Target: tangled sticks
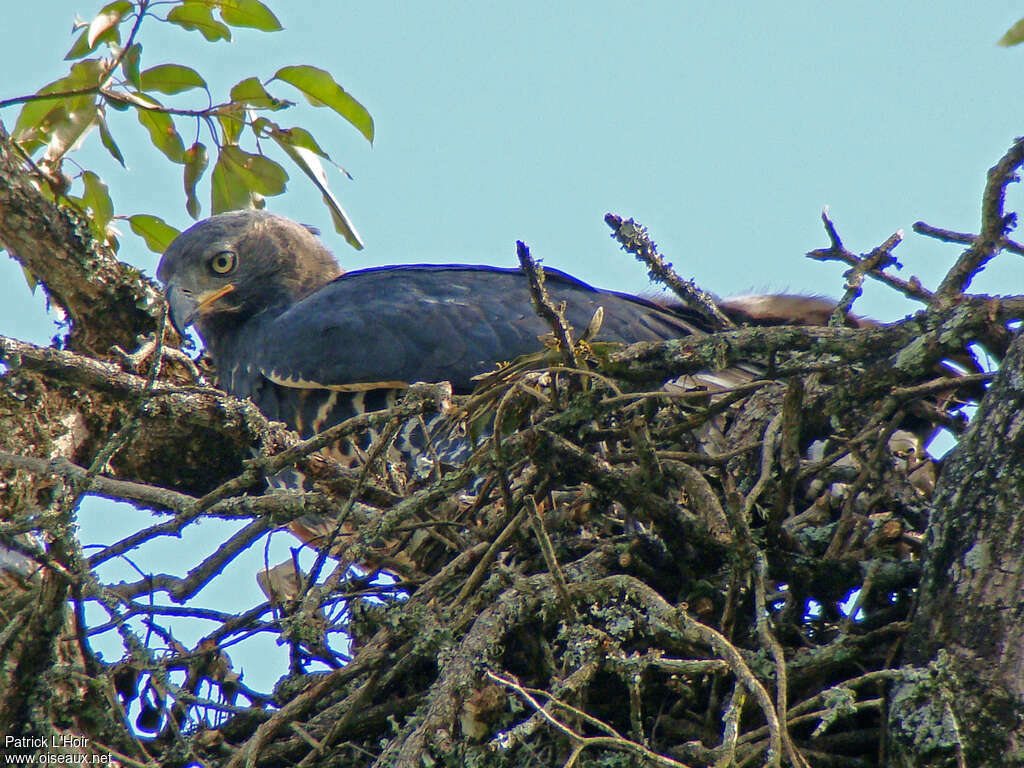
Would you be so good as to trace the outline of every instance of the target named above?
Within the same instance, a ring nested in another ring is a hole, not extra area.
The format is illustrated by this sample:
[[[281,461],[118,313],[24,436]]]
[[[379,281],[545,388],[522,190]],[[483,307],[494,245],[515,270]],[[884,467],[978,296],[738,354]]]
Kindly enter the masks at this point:
[[[3,582],[0,605],[10,619],[0,631],[4,670],[33,663],[45,680],[68,668],[84,685],[55,686],[46,706],[80,713],[72,728],[92,734],[91,747],[136,764],[418,766],[431,760],[472,765],[880,765],[888,695],[918,673],[899,666],[929,550],[924,531],[946,512],[928,489],[912,483],[913,472],[933,461],[893,436],[963,427],[955,411],[991,377],[983,372],[953,376],[941,365],[977,342],[997,360],[1009,349],[1007,324],[1024,315],[1024,298],[974,296],[963,292],[992,248],[1011,247],[999,205],[955,278],[936,291],[888,275],[892,241],[865,258],[848,252],[829,221],[829,255],[853,267],[843,311],[831,326],[723,327],[707,336],[623,346],[589,342],[583,329],[552,328],[552,339],[572,338],[572,356],[558,345],[492,373],[467,397],[425,390],[390,408],[340,423],[335,434],[300,441],[242,401],[194,384],[172,364],[153,382],[91,357],[2,340],[11,369],[1,398],[7,415],[33,400],[39,413],[66,413],[89,397],[97,436],[63,462],[6,444],[0,463],[12,479],[5,491],[35,504],[10,504],[2,541],[36,564],[34,573]],[[196,605],[195,592],[267,532],[311,513],[343,515],[350,534],[338,562],[324,558],[264,603],[217,613]],[[38,511],[63,483],[172,515],[85,557],[60,517]],[[129,584],[103,584],[91,568],[212,517],[245,521],[212,556],[190,560],[186,577],[153,574]],[[476,446],[465,462],[428,478],[403,478],[404,467],[384,462],[383,440],[444,406]],[[252,633],[270,633],[291,649],[293,667],[272,692],[250,690],[226,668],[226,647]],[[920,298],[926,309],[897,324],[851,328],[844,323],[863,275]],[[132,652],[117,662],[94,657],[81,605],[100,604]],[[319,452],[329,439],[369,426],[380,435],[361,465],[344,469]],[[103,433],[126,415],[139,420],[130,444],[89,476]],[[753,365],[758,375],[725,390],[687,388],[687,378],[739,364]],[[198,643],[186,648],[163,626],[172,614],[214,622]],[[264,477],[296,465],[315,488],[263,494]],[[73,607],[65,621],[42,624],[35,600]],[[396,577],[383,585],[346,566],[373,561]],[[142,699],[154,717],[131,729],[119,707],[136,712]],[[148,647],[131,627],[142,616],[162,643]],[[34,645],[61,649],[53,668],[27,643],[30,626]],[[629,237],[646,254],[656,250],[635,223]],[[44,550],[18,536],[29,530],[51,543]],[[1004,189],[1012,162],[989,185]],[[557,323],[558,295],[546,299]],[[161,592],[183,604],[161,605]]]

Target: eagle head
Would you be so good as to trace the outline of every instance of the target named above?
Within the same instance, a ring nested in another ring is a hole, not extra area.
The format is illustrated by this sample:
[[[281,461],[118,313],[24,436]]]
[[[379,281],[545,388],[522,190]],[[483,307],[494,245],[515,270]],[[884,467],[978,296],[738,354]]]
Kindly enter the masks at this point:
[[[342,273],[332,254],[321,243],[313,230],[283,217],[265,211],[242,210],[221,214],[201,221],[180,234],[170,245],[158,265],[157,276],[164,285],[172,323],[180,331],[193,324],[205,342],[215,329],[226,329],[242,323],[263,312],[286,308]]]

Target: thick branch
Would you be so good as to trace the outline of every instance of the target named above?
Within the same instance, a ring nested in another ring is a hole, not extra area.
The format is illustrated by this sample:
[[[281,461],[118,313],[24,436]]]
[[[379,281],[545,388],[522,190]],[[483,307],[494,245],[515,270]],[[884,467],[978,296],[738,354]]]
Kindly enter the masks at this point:
[[[50,300],[66,312],[71,322],[70,347],[103,357],[114,344],[133,349],[137,335],[154,333],[163,300],[158,289],[135,269],[117,260],[110,247],[95,240],[86,222],[68,206],[58,206],[40,191],[47,181],[32,178],[19,151],[0,124],[0,245],[24,266],[44,287]]]

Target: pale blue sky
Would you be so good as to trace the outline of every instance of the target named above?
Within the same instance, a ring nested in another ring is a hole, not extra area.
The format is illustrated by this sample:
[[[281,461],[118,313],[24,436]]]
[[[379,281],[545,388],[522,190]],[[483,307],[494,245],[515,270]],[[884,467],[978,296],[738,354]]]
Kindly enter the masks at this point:
[[[985,172],[1024,129],[1024,101],[1019,96],[1024,49],[999,49],[994,41],[1024,13],[1024,3],[994,0],[968,8],[962,2],[766,3],[657,2],[613,3],[378,2],[360,3],[295,0],[270,3],[287,30],[271,35],[241,30],[232,44],[207,44],[197,33],[143,28],[143,67],[176,60],[198,68],[221,94],[246,75],[270,76],[280,65],[310,63],[328,69],[373,115],[378,136],[373,147],[328,111],[302,107],[281,121],[312,126],[322,145],[356,177],[351,182],[334,173],[332,184],[365,239],[366,250],[357,254],[334,235],[317,193],[295,172],[285,197],[268,200],[268,208],[318,226],[345,267],[424,261],[515,265],[514,240],[526,240],[536,257],[600,286],[639,292],[650,288],[643,268],[616,248],[602,219],[608,210],[639,219],[682,274],[721,294],[780,289],[839,295],[842,267],[807,261],[802,254],[827,243],[818,215],[827,204],[849,248],[865,252],[902,227],[908,239],[897,251],[906,270],[934,286],[958,250],[912,234],[914,220],[965,231],[976,229]],[[74,13],[90,18],[102,2],[51,0],[45,4],[5,3],[2,20],[9,31],[0,58],[0,98],[26,93],[63,74]],[[93,136],[79,160],[106,177],[120,214],[156,213],[180,228],[187,224],[179,171],[146,145],[133,116],[114,114],[111,125],[129,161],[130,174],[110,164]],[[0,333],[42,343],[55,333],[39,295],[31,296],[14,262],[0,258]],[[1024,286],[1024,263],[1004,255],[982,276],[981,289],[1019,294]],[[869,286],[857,310],[893,320],[914,307],[882,287]],[[188,569],[198,545],[159,548],[153,570]],[[121,257],[152,274],[158,258],[126,232]],[[110,510],[91,503],[81,517],[88,536],[113,529]],[[245,565],[231,579],[248,591],[253,567]],[[269,681],[249,662],[245,679],[260,688]],[[5,109],[0,118],[11,128],[17,111]],[[1024,199],[1016,186],[1010,204]]]

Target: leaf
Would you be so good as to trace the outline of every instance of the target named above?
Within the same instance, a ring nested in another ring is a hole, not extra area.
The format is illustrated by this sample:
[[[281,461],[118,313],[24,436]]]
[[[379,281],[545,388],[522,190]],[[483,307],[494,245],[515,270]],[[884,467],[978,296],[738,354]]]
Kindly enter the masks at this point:
[[[241,81],[231,88],[230,95],[232,102],[276,110],[289,106],[289,102],[280,100],[270,95],[257,77],[250,77]]]
[[[280,136],[282,140],[294,146],[302,147],[311,151],[323,158],[330,160],[329,156],[319,145],[309,131],[300,127],[294,127],[289,129],[280,129]]]
[[[253,123],[253,130],[259,136],[269,136],[279,143],[283,142],[298,147],[304,147],[330,162],[351,180],[351,174],[346,170],[334,162],[318,143],[309,131],[300,127],[284,128],[264,117],[259,117]]]
[[[175,64],[164,64],[155,66],[146,70],[141,73],[142,91],[148,91],[153,90],[167,94],[176,94],[194,88],[206,88],[207,84],[197,71],[187,66]]]
[[[366,109],[340,86],[327,71],[308,65],[286,67],[279,69],[272,79],[279,79],[292,85],[302,92],[313,106],[328,106],[350,122],[371,144],[374,136],[373,120]]]
[[[89,39],[89,30],[87,29],[82,32],[76,40],[72,47],[65,56],[63,60],[72,60],[79,59],[93,52],[102,44],[118,44],[120,41],[120,30],[118,26],[114,26],[104,32],[96,39],[94,43],[90,44]]]
[[[47,143],[54,126],[68,119],[67,115],[77,110],[89,108],[94,96],[87,90],[97,86],[104,73],[101,63],[97,58],[73,64],[68,75],[42,87],[35,95],[42,95],[79,90],[88,91],[80,96],[32,100],[25,104],[15,124],[12,136],[29,154]]]
[[[213,0],[212,4],[219,7],[221,16],[226,23],[236,27],[247,27],[269,32],[279,31],[283,28],[276,16],[259,0]]]
[[[235,146],[227,146],[222,149],[220,159],[224,159],[233,166],[234,172],[245,181],[249,189],[262,195],[271,196],[279,194],[285,190],[288,174],[278,163],[263,156],[246,152]]]
[[[104,115],[101,110],[97,117],[97,123],[100,133],[101,142],[111,155],[124,167],[126,166],[124,158],[110,131]]]
[[[158,110],[141,108],[137,109],[138,120],[149,132],[152,143],[173,162],[184,163],[184,147],[182,139],[175,128],[171,116]]]
[[[363,241],[343,208],[330,190],[323,167],[318,157],[308,148],[291,144],[272,134],[278,145],[282,148],[313,182],[316,187],[321,191],[323,199],[331,214],[336,231],[343,236],[350,245],[358,250],[363,249]]]
[[[87,40],[90,48],[94,48],[101,37],[119,24],[123,16],[131,11],[132,3],[127,0],[119,0],[110,3],[102,9],[89,25],[87,32]]]
[[[217,114],[217,119],[223,132],[223,143],[227,145],[234,145],[238,143],[238,140],[244,127],[244,110],[240,107],[234,107],[225,109],[219,110]]]
[[[22,143],[29,139],[31,134],[42,132],[42,125],[52,112],[63,107],[62,100],[48,100],[43,99],[26,102],[18,116],[12,131],[12,136],[16,142]],[[37,92],[41,94],[53,85],[62,84],[64,80],[58,80]]]
[[[232,210],[248,208],[252,206],[252,198],[249,188],[237,173],[234,166],[226,160],[223,151],[218,158],[211,176],[211,208],[214,215]]]
[[[1015,23],[997,42],[998,45],[1006,47],[1017,45],[1024,41],[1024,17]]]
[[[100,112],[99,108],[94,105],[90,104],[73,112],[63,111],[63,118],[55,120],[49,133],[49,139],[43,161],[50,163],[55,163],[68,153],[77,149],[91,130],[96,126]]]
[[[98,175],[91,171],[85,171],[82,175],[84,190],[82,199],[85,204],[92,212],[92,219],[97,232],[102,233],[103,239],[106,239],[106,230],[107,226],[113,218],[113,204],[106,185]]]
[[[155,216],[144,214],[137,214],[127,218],[133,232],[143,238],[148,248],[155,253],[162,254],[180,232],[160,218]]]
[[[122,59],[121,64],[122,72],[129,83],[139,90],[142,90],[141,77],[139,69],[142,47],[140,43],[134,43],[125,53]]]
[[[39,148],[46,145],[47,139],[54,124],[66,118],[66,112],[62,103],[51,101],[37,101],[27,103],[20,114],[13,133],[12,137],[25,152],[31,155]],[[25,123],[24,127],[18,128],[21,123]]]
[[[85,88],[97,86],[107,73],[103,62],[97,59],[92,59],[72,64],[69,74],[62,82],[69,88]]]
[[[193,219],[197,219],[202,207],[196,195],[196,185],[208,166],[208,155],[206,147],[201,143],[196,142],[186,152],[186,161],[184,171],[184,185],[186,196],[186,209]]]
[[[186,4],[174,7],[168,12],[166,20],[187,30],[199,31],[207,41],[212,42],[223,39],[230,42],[232,38],[229,27],[213,18],[211,8],[201,3],[187,2]]]

